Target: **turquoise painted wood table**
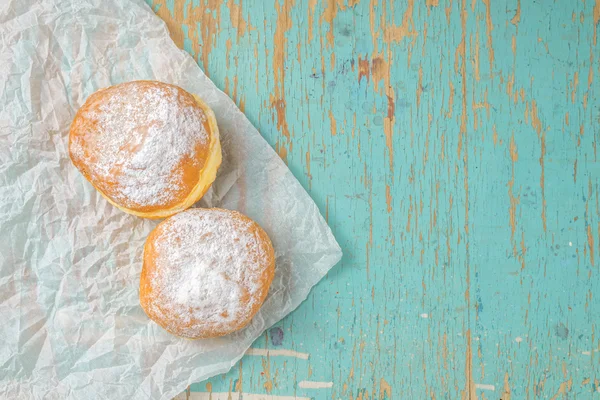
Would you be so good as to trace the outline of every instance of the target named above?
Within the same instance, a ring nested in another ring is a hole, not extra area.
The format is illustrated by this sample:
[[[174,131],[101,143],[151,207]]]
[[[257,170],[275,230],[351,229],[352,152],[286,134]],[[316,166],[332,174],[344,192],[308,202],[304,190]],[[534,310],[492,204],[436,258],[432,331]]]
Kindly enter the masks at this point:
[[[152,8],[166,22],[176,43],[193,55],[208,76],[234,100],[285,161],[322,210],[345,252],[343,260],[313,291],[304,305],[265,334],[230,373],[191,386],[180,398],[203,399],[600,399],[600,166],[598,156],[600,133],[600,0],[369,0],[265,0],[148,0]]]

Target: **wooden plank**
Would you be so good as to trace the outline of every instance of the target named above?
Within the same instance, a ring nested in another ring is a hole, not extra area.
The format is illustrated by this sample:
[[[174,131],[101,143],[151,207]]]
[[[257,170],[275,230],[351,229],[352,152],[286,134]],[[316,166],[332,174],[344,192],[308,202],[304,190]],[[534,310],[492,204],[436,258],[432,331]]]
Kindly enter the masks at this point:
[[[316,287],[305,304],[256,343],[255,348],[290,350],[311,355],[308,359],[269,356],[247,357],[230,373],[191,387],[192,392],[241,393],[352,399],[465,399],[590,398],[600,389],[599,279],[600,219],[598,144],[600,133],[600,55],[598,39],[600,0],[547,2],[476,0],[305,0],[253,2],[238,0],[148,0],[159,16],[165,20],[175,41],[194,56],[212,80],[230,95],[281,156],[316,201],[344,249],[344,260]],[[301,388],[301,381],[333,382],[332,388]]]

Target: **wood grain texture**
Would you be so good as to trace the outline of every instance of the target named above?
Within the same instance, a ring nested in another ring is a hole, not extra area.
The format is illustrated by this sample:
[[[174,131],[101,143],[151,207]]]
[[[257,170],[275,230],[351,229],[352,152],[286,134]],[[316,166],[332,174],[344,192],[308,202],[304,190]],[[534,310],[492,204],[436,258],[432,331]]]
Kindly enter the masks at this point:
[[[176,43],[192,54],[210,78],[234,99],[317,202],[344,250],[344,260],[319,284],[299,309],[268,332],[253,347],[277,351],[254,351],[229,373],[190,387],[192,392],[215,392],[215,398],[244,398],[241,393],[270,394],[265,398],[364,399],[600,399],[600,169],[597,150],[600,133],[600,0],[539,2],[519,0],[264,0],[148,0],[152,8],[165,20]]]

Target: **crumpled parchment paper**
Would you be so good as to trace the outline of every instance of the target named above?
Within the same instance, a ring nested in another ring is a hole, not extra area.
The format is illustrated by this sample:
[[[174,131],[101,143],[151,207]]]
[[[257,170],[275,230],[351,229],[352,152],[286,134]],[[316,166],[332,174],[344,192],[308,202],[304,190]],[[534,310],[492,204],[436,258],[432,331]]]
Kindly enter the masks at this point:
[[[184,390],[187,385],[229,370],[263,331],[296,308],[306,297],[311,289],[341,257],[341,250],[312,200],[280,159],[230,99],[213,85],[189,55],[175,47],[164,24],[142,0],[121,1],[117,0],[10,0],[0,5],[0,318],[0,398],[14,399],[168,399]],[[173,337],[148,319],[137,302],[143,243],[157,222],[130,216],[109,205],[70,163],[67,150],[68,128],[77,109],[93,91],[109,85],[137,79],[153,79],[173,83],[201,96],[216,112],[222,139],[224,161],[215,184],[199,205],[240,210],[259,222],[273,239],[277,257],[277,271],[268,299],[249,327],[236,334],[213,340],[190,341]]]

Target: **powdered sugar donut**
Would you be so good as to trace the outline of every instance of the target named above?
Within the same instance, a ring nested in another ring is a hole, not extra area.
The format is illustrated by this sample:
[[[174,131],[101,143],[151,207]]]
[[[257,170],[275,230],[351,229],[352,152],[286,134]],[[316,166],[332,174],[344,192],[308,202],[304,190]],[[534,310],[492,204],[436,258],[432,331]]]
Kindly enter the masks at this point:
[[[212,110],[197,97],[176,86],[154,81],[132,81],[100,90],[91,95],[77,113],[71,126],[69,138],[69,153],[74,164],[95,188],[111,203],[125,212],[148,218],[164,218],[187,208],[200,199],[212,184],[221,161],[221,151],[217,123]]]
[[[273,248],[269,237],[257,223],[236,211],[194,208],[175,215],[162,222],[151,232],[144,247],[143,266],[140,283],[140,303],[147,315],[170,333],[192,339],[215,337],[229,334],[246,326],[260,308],[267,294],[274,275],[275,262]]]

